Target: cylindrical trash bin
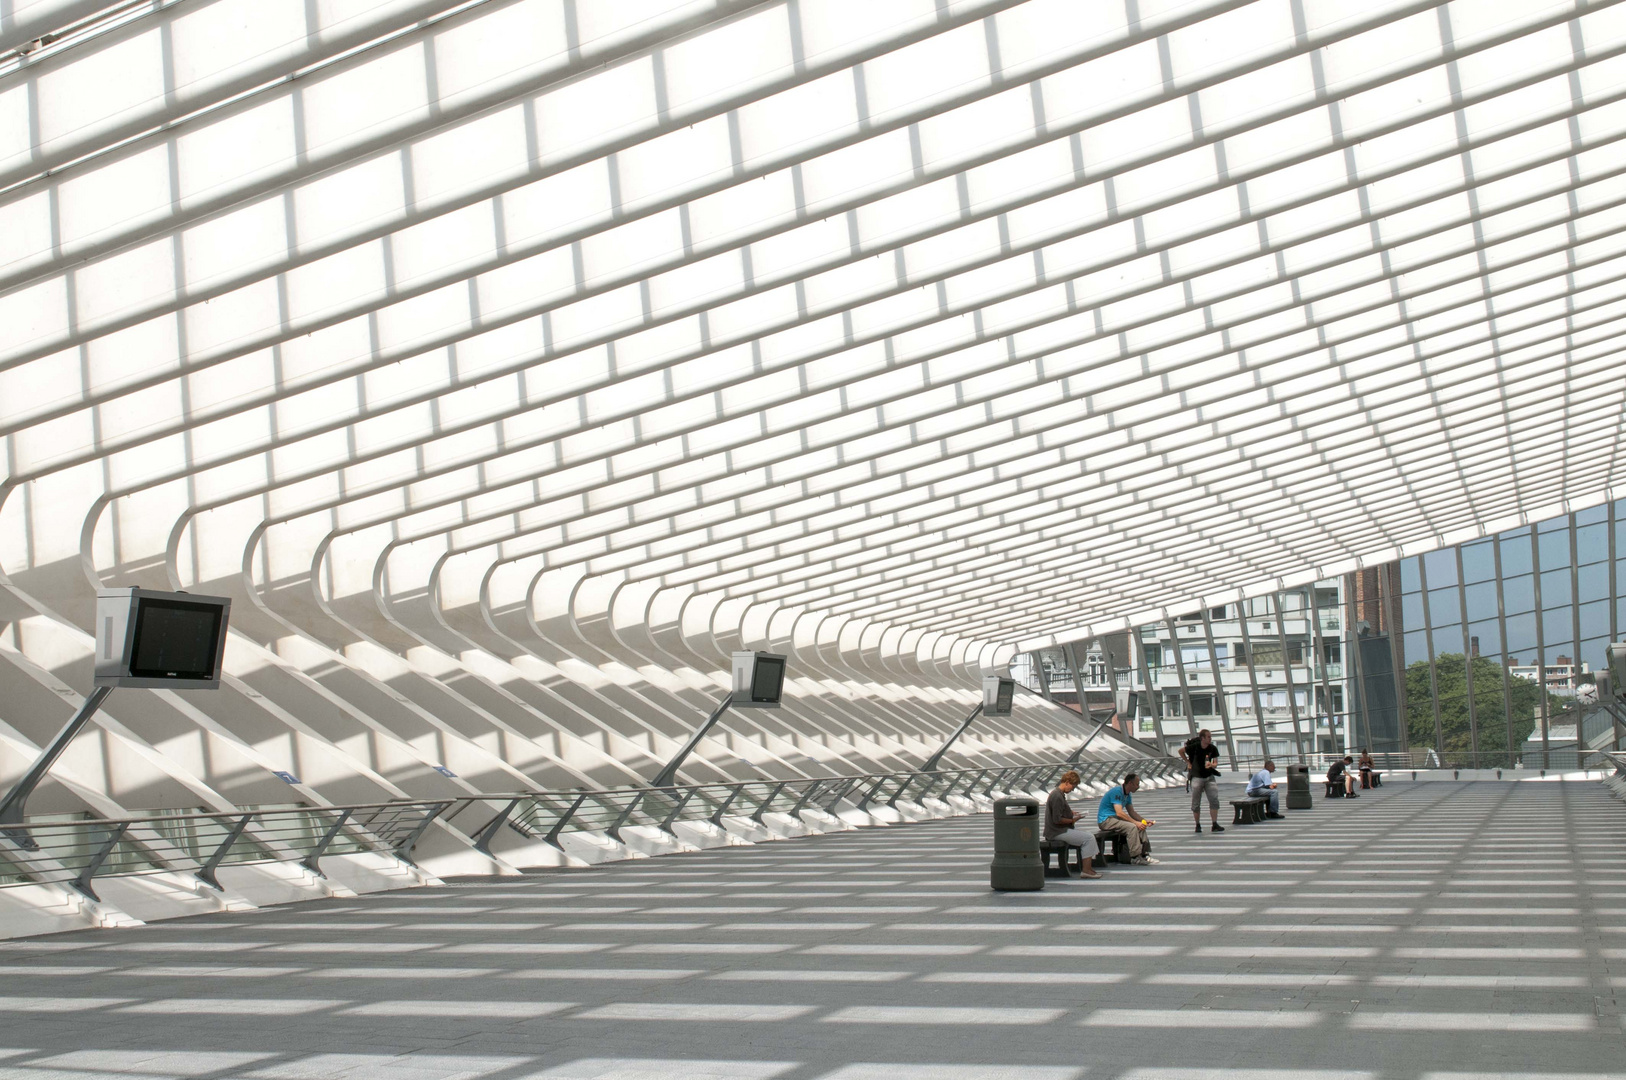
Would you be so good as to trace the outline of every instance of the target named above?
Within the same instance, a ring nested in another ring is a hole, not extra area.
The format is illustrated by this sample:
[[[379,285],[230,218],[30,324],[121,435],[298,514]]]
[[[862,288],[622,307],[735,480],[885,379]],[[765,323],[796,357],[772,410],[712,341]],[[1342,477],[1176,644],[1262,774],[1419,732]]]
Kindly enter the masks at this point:
[[[994,855],[990,868],[990,881],[992,889],[1006,891],[1042,890],[1044,886],[1043,868],[1039,855],[1042,824],[1038,802],[1030,798],[1011,798],[997,801],[994,805]]]
[[[1312,804],[1309,773],[1309,766],[1301,764],[1287,766],[1287,808],[1292,809],[1312,809]]]

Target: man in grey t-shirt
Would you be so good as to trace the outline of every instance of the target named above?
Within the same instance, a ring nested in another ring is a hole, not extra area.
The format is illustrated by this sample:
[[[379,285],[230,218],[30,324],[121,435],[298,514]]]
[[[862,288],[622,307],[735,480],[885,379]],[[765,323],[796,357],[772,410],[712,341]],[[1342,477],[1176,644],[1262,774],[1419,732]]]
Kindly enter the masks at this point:
[[[1101,877],[1093,868],[1093,860],[1099,848],[1092,832],[1077,827],[1078,817],[1070,806],[1066,796],[1077,788],[1080,782],[1079,773],[1070,770],[1060,778],[1057,788],[1050,793],[1046,803],[1043,836],[1046,843],[1062,843],[1081,848],[1081,876],[1089,878]]]

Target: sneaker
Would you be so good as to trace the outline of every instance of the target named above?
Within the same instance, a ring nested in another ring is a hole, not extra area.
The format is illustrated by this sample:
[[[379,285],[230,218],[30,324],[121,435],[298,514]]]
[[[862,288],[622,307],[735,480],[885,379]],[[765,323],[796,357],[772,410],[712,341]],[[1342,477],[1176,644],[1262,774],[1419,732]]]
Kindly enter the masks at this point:
[[[1267,812],[1266,817],[1270,819],[1283,819],[1284,815],[1272,812]]]
[[[1353,799],[1361,797],[1360,796],[1352,792],[1345,797]]]
[[[1132,865],[1142,866],[1151,864],[1148,856],[1143,856],[1131,859]]]
[[[1216,822],[1211,825],[1210,831],[1217,833],[1226,831],[1227,830]],[[1201,831],[1200,826],[1198,831]]]
[[[1157,865],[1163,861],[1150,856],[1145,856],[1144,859],[1143,865]]]
[[[1200,824],[1195,825],[1195,832],[1198,836],[1202,834],[1203,830]]]

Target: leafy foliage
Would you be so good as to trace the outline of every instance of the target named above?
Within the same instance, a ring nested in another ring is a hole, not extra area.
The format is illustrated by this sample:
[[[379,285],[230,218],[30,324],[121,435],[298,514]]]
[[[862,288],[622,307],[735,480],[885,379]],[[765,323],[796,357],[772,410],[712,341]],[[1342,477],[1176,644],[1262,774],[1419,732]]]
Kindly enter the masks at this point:
[[[1508,751],[1507,698],[1511,698],[1513,750],[1517,751],[1536,728],[1536,716],[1544,690],[1534,681],[1506,675],[1499,663],[1477,656],[1471,663],[1480,752]],[[1436,673],[1443,747],[1446,753],[1466,753],[1472,749],[1467,700],[1468,666],[1462,653],[1447,653],[1436,656]],[[1412,748],[1435,747],[1434,692],[1426,660],[1408,665],[1406,676],[1408,735]],[[1549,711],[1557,713],[1569,703],[1564,699],[1548,694]],[[1504,676],[1508,687],[1506,698],[1503,691]]]

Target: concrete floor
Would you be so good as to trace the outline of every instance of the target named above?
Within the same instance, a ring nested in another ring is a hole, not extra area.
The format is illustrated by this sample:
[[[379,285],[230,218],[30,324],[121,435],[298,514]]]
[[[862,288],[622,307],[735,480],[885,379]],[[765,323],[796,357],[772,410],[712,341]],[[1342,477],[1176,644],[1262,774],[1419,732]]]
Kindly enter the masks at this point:
[[[1626,1074],[1618,996],[1626,974],[1626,810],[1596,783],[1393,783],[1356,802],[1322,802],[1285,820],[1194,837],[1180,792],[1142,793],[1143,810],[1160,818],[1159,867],[1115,867],[1102,882],[1054,882],[1041,894],[994,894],[987,889],[990,819],[983,816],[486,882],[0,945],[0,1076],[10,1080],[152,1078],[481,1078],[874,1080],[1312,1078],[1591,1077]]]

